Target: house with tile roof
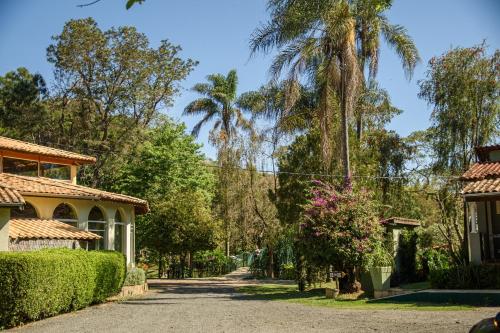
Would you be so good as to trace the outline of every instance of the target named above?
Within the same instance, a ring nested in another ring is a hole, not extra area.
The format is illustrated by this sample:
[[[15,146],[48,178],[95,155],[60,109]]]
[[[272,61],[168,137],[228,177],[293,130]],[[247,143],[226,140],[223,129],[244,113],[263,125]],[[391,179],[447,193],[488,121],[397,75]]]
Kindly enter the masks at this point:
[[[135,215],[147,213],[149,209],[147,201],[130,196],[95,189],[77,184],[78,166],[95,163],[96,159],[93,157],[3,137],[0,137],[0,251],[23,251],[51,247],[83,248],[89,250],[104,249],[120,251],[126,256],[128,265],[134,263],[135,249]]]
[[[478,162],[472,165],[461,177],[463,184],[462,194],[465,202],[465,218],[464,220],[465,238],[468,248],[469,261],[476,264],[487,262],[500,261],[500,145],[481,147],[476,148],[476,153]]]

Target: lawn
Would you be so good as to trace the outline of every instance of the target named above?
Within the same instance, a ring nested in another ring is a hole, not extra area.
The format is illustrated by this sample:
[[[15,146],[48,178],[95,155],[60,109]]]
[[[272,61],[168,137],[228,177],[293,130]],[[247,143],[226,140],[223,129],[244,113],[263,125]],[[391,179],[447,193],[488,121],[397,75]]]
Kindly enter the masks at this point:
[[[244,293],[246,298],[251,299],[278,301],[282,301],[313,306],[322,306],[336,308],[386,310],[394,309],[403,310],[428,310],[439,311],[462,310],[471,310],[476,308],[475,306],[463,304],[441,303],[434,303],[422,301],[400,300],[372,300],[365,298],[361,295],[358,299],[354,299],[349,295],[340,295],[338,299],[334,300],[325,298],[323,289],[314,289],[303,292],[299,292],[295,285],[262,284],[264,285],[258,285],[246,286],[238,288],[239,292]]]

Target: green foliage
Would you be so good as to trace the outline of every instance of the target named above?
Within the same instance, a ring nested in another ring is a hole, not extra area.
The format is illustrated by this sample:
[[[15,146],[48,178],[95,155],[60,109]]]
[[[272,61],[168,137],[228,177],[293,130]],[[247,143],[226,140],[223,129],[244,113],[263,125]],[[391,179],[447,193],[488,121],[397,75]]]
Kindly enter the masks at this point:
[[[194,254],[193,259],[193,277],[203,277],[218,276],[229,273],[242,265],[242,260],[238,258],[234,257],[227,257],[223,251],[219,249],[212,250],[200,251]]]
[[[215,179],[213,174],[206,164],[205,157],[200,151],[201,146],[196,144],[193,137],[185,133],[186,128],[184,124],[177,123],[165,117],[158,126],[150,130],[146,134],[144,142],[138,147],[137,151],[128,163],[122,167],[117,176],[117,180],[113,188],[118,191],[132,195],[141,197],[151,201],[165,200],[175,192],[191,191],[203,193],[203,195],[208,201],[212,199],[215,183]]]
[[[366,268],[375,267],[381,267],[392,266],[394,265],[394,261],[392,253],[384,246],[380,243],[376,243],[371,252],[366,255],[365,264]]]
[[[151,212],[144,216],[139,216],[136,221],[137,229],[136,233],[139,247],[151,249],[162,255],[169,253],[179,254],[185,251],[195,251],[214,247],[219,230],[218,221],[212,217],[210,207],[214,189],[215,180],[213,174],[207,166],[204,157],[200,152],[200,146],[194,142],[193,138],[185,133],[185,126],[175,123],[171,120],[165,118],[160,125],[147,133],[145,142],[139,147],[137,152],[131,159],[129,163],[125,164],[119,172],[114,188],[120,192],[145,198],[150,202]]]
[[[287,264],[282,264],[280,267],[279,279],[290,280],[295,280],[296,276],[296,269],[293,263],[289,263]]]
[[[382,230],[376,213],[376,209],[369,193],[363,190],[354,192],[349,187],[338,190],[331,185],[316,181],[310,195],[311,198],[304,208],[303,221],[300,226],[299,239],[301,250],[311,265],[316,269],[333,265],[335,270],[343,271],[348,275],[349,283],[353,283],[346,288],[354,287],[356,280],[353,272],[355,267],[360,267],[366,262],[368,254],[372,253],[377,246],[382,240]]]
[[[146,275],[143,269],[135,267],[130,269],[129,269],[126,274],[126,275],[123,286],[127,286],[143,285],[146,281]]]
[[[500,266],[493,264],[487,264],[475,265],[472,264],[468,265],[454,265],[449,267],[435,268],[431,268],[430,273],[430,280],[432,288],[453,289],[500,289]]]
[[[42,76],[38,74],[32,74],[25,68],[20,67],[15,71],[8,72],[4,76],[0,76],[0,135],[17,138],[23,140],[35,140],[39,142],[47,138],[47,119],[48,112],[44,101],[48,98],[46,85]]]
[[[201,192],[174,192],[169,200],[152,202],[152,213],[150,213],[142,226],[144,230],[145,241],[144,245],[152,248],[163,254],[184,254],[188,252],[196,252],[202,250],[212,249],[216,247],[220,229],[219,221],[212,217],[209,204]]]
[[[77,310],[94,303],[103,302],[106,298],[119,292],[124,281],[126,268],[124,256],[118,252],[104,251],[90,251],[61,249],[27,252],[0,252],[0,318],[0,327],[8,327],[54,315],[59,313]]]
[[[431,116],[432,126],[428,131],[429,141],[436,158],[433,165],[435,170],[456,175],[463,173],[474,159],[474,147],[482,146],[497,139],[500,132],[500,110],[498,106],[500,69],[500,51],[496,50],[491,56],[487,55],[486,45],[484,43],[470,48],[455,48],[438,57],[433,57],[429,62],[427,78],[419,82],[420,86],[420,97],[426,100],[433,108],[433,112]]]

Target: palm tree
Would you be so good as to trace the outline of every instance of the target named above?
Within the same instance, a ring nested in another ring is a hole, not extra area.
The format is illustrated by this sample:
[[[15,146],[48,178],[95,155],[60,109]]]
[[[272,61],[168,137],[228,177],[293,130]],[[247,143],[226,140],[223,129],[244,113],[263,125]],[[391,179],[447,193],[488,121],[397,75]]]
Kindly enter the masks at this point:
[[[344,168],[344,175],[346,179],[350,178],[348,123],[350,114],[352,114],[361,76],[356,52],[355,35],[355,18],[347,0],[270,0],[268,6],[271,11],[271,21],[255,31],[251,40],[252,53],[260,50],[266,51],[276,46],[280,51],[274,60],[270,70],[273,77],[278,79],[285,68],[289,69],[287,79],[292,82],[298,82],[301,76],[305,75],[311,83],[316,86],[320,96],[319,106],[317,110],[320,126],[323,167],[328,170],[332,154],[332,148],[330,144],[332,121],[335,109],[340,109],[342,140],[342,160]]]
[[[370,25],[361,19],[362,9],[368,8],[368,0],[269,0],[268,7],[271,12],[271,20],[256,30],[251,39],[251,52],[266,51],[276,47],[279,51],[270,69],[271,75],[276,79],[280,77],[284,69],[288,69],[288,81],[297,82],[304,76],[315,86],[319,93],[320,99],[317,114],[320,121],[322,156],[324,168],[327,169],[332,155],[330,140],[332,129],[332,120],[336,110],[340,110],[341,128],[342,158],[345,179],[350,178],[349,149],[349,119],[353,113],[359,90],[362,86],[363,78],[364,61],[369,61],[373,70],[378,62],[378,40],[370,34],[362,37],[362,33],[373,26],[372,22],[378,22],[382,33],[390,43],[395,46],[397,52],[408,56],[401,57],[408,63],[408,69],[414,69],[409,54],[416,54],[415,63],[418,59],[418,54],[409,52],[411,44],[405,43],[402,37],[408,36],[400,26],[391,26],[381,12],[387,8],[383,6],[378,9],[378,21],[370,20]],[[363,52],[358,51],[361,44],[366,48]],[[388,2],[371,0],[380,4]]]
[[[372,85],[377,75],[380,49],[380,40],[382,36],[388,45],[393,48],[401,60],[403,69],[407,77],[411,79],[415,66],[420,60],[417,48],[414,42],[407,32],[405,28],[399,25],[392,25],[384,14],[392,5],[393,0],[357,0],[353,2],[356,19],[356,38],[358,46],[358,55],[361,69],[364,73],[363,78],[369,83],[364,85],[366,90],[368,85]],[[364,108],[359,108],[357,114],[356,129],[358,141],[362,139],[363,124]]]
[[[183,115],[202,115],[203,117],[193,128],[192,135],[197,137],[202,126],[211,121],[215,121],[212,129],[214,133],[218,132],[218,138],[222,142],[222,146],[226,147],[236,132],[236,128],[241,126],[245,127],[249,124],[243,117],[240,109],[237,105],[237,89],[238,79],[236,70],[231,70],[226,76],[219,74],[213,74],[207,76],[208,83],[198,83],[191,89],[204,97],[194,100],[185,107]]]
[[[236,137],[238,126],[250,130],[250,123],[243,117],[241,109],[238,105],[237,90],[238,78],[235,70],[231,70],[226,76],[219,74],[214,74],[207,76],[207,83],[198,83],[191,89],[203,96],[193,101],[186,106],[184,110],[184,115],[203,115],[202,119],[193,127],[192,134],[197,137],[202,126],[214,120],[212,131],[214,144],[218,147],[219,175],[219,183],[221,187],[221,203],[222,215],[225,226],[226,255],[229,256],[230,242],[230,232],[232,224],[230,213],[229,185],[232,178],[231,167],[234,162],[232,158],[231,149],[232,140]]]

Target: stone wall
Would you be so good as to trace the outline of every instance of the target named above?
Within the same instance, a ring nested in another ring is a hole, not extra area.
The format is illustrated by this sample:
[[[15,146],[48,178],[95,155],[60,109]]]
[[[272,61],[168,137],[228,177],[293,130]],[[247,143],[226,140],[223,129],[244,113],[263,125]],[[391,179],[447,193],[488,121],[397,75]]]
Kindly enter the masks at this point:
[[[60,248],[79,249],[81,248],[86,249],[86,242],[82,241],[75,240],[59,239],[9,239],[9,251],[26,251],[37,250],[45,248]]]

